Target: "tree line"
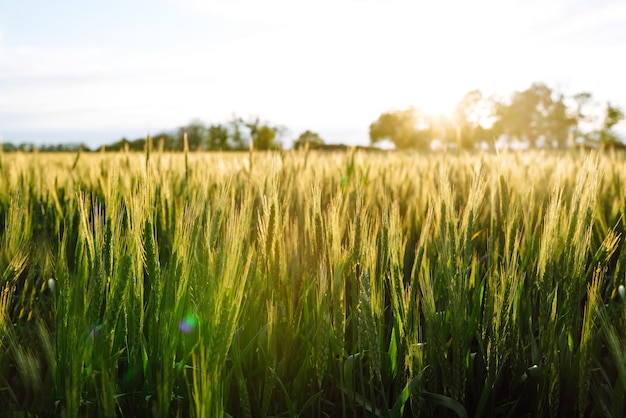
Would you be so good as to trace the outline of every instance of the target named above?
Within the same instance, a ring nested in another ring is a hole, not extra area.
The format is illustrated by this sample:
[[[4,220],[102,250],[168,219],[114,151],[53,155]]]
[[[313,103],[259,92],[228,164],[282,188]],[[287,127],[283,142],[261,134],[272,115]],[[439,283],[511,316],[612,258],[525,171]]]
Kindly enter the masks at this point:
[[[418,112],[415,108],[384,112],[369,126],[370,142],[375,144],[383,140],[391,140],[397,149],[426,149],[432,147],[434,140],[442,147],[469,149],[480,147],[491,147],[496,143],[503,145],[515,144],[531,148],[553,148],[562,149],[578,145],[620,147],[625,146],[613,128],[624,118],[624,112],[618,107],[606,102],[601,108],[588,91],[569,96],[557,92],[543,83],[533,83],[528,89],[513,93],[509,98],[485,97],[480,90],[473,90],[464,95],[451,116],[433,116]]]
[[[396,149],[429,149],[435,145],[444,148],[470,149],[512,145],[533,148],[550,148],[563,149],[578,145],[597,147],[626,147],[615,131],[615,126],[624,119],[624,111],[611,103],[598,104],[588,91],[569,96],[559,93],[543,83],[533,83],[527,90],[514,92],[510,97],[487,97],[479,90],[473,90],[464,95],[451,115],[429,115],[413,108],[383,112],[369,127],[370,142],[373,146],[384,140],[392,141]],[[235,115],[227,122],[207,125],[199,120],[194,120],[187,125],[151,136],[153,147],[164,151],[181,151],[186,148],[191,151],[279,150],[283,148],[282,139],[287,131],[285,127],[255,118],[244,119]],[[36,147],[32,144],[19,144],[3,143],[1,149],[5,151],[64,151],[91,150],[85,144],[67,144],[45,145]],[[317,133],[306,130],[293,142],[293,149],[304,148],[341,149],[342,145],[327,145]],[[98,148],[107,151],[143,151],[147,146],[149,135],[131,140],[126,138]]]
[[[172,131],[160,132],[153,136],[154,146],[166,151],[184,150],[186,138],[188,150],[195,151],[203,150],[218,151],[245,150],[251,147],[260,150],[274,150],[282,148],[280,139],[284,132],[285,128],[262,121],[258,118],[245,120],[236,116],[226,123],[206,125],[201,120],[194,120],[187,125]],[[147,137],[143,137],[131,141],[125,138],[112,144],[104,146],[106,151],[117,151],[127,149],[134,151],[139,151],[145,149]]]
[[[259,150],[278,150],[283,148],[281,140],[286,131],[285,127],[260,120],[258,117],[245,119],[234,115],[229,122],[206,125],[200,120],[193,120],[189,124],[170,131],[165,131],[130,140],[124,137],[118,141],[97,148],[104,151],[144,151],[149,138],[152,142],[152,147],[165,151],[182,151],[186,148],[191,151],[236,151],[252,149]],[[2,143],[2,150],[6,152],[17,151],[31,152],[35,150],[46,152],[75,152],[79,150],[93,151],[83,143],[73,144],[47,144],[36,146],[30,143],[26,143],[15,145],[11,143]],[[293,144],[296,149],[301,147],[318,148],[327,146],[322,138],[317,133],[307,130],[300,134]]]

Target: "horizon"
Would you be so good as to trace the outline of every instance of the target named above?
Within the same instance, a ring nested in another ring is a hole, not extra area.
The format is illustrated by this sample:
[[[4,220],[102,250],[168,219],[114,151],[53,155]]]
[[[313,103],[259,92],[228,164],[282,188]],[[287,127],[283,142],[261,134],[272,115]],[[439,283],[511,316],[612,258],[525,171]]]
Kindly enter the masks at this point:
[[[288,129],[287,144],[306,129],[318,132],[328,143],[368,144],[367,127],[383,112],[413,106],[428,113],[449,113],[466,92],[478,88],[486,95],[508,95],[540,81],[567,95],[589,90],[597,102],[611,102],[623,108],[626,104],[626,81],[623,76],[623,53],[626,43],[626,5],[614,0],[545,3],[485,0],[470,4],[455,0],[422,6],[405,0],[269,1],[206,2],[197,0],[114,1],[102,6],[73,1],[51,4],[41,1],[1,5],[0,19],[0,135],[4,142],[44,144],[80,141],[91,147],[175,129],[197,119],[209,124],[226,122],[232,115],[255,116]]]
[[[178,127],[156,131],[142,130],[138,129],[133,130],[87,131],[83,132],[70,130],[66,131],[35,131],[31,132],[25,131],[19,134],[23,141],[11,141],[7,135],[0,135],[0,143],[17,145],[30,144],[37,146],[48,145],[78,145],[82,144],[94,150],[104,145],[110,145],[125,138],[130,141],[145,138],[149,135],[154,138],[162,133],[175,131]],[[369,145],[368,127],[351,129],[336,129],[332,128],[316,131],[328,144],[361,145]],[[288,129],[287,133],[281,138],[283,145],[290,145],[295,138],[308,128],[298,129]],[[86,136],[91,138],[91,143],[83,140]],[[357,140],[364,137],[366,142]]]

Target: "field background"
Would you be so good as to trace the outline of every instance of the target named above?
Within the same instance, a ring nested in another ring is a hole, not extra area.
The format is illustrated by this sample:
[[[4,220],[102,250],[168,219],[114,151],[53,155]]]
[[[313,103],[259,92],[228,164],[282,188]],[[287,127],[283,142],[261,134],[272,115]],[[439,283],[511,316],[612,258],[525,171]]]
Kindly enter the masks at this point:
[[[0,154],[0,410],[14,416],[197,416],[201,417],[330,416],[350,417],[453,416],[625,416],[626,334],[624,215],[626,208],[626,157],[622,154],[590,154],[586,152],[461,153],[359,152],[232,153]]]

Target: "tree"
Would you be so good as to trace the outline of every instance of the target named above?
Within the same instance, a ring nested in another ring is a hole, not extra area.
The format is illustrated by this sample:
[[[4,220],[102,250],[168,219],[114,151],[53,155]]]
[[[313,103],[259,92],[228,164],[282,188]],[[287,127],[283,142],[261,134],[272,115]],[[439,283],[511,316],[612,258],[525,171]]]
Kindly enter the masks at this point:
[[[429,146],[434,141],[439,141],[441,144],[457,146],[458,144],[458,131],[455,120],[442,114],[424,117],[420,125],[423,127],[423,136],[429,138]]]
[[[190,150],[198,150],[204,148],[206,143],[207,135],[207,130],[203,123],[199,120],[194,120],[185,127],[179,128],[179,136],[182,144],[182,138],[185,131],[187,132],[187,136],[188,144]]]
[[[249,148],[249,141],[245,136],[242,128],[246,128],[243,120],[239,117],[234,116],[228,124],[229,126],[229,137],[231,144],[231,149],[236,150],[243,150]]]
[[[324,145],[325,143],[323,139],[316,133],[308,130],[307,130],[301,134],[294,143],[293,146],[294,149],[298,149],[307,147],[312,148],[316,148]]]
[[[551,145],[555,144],[560,148],[566,147],[567,141],[579,132],[578,127],[582,117],[582,109],[591,97],[587,92],[574,96],[574,100],[578,104],[577,109],[573,110],[567,106],[565,97],[561,95],[555,98],[552,90],[543,83],[533,83],[531,87],[523,91],[514,93],[509,103],[494,101],[494,113],[495,121],[492,131],[498,136],[503,134],[507,136],[509,140],[516,140],[525,142],[531,147],[538,147],[540,139]]]
[[[120,151],[125,149],[125,147],[129,146],[129,140],[125,137],[122,138],[122,139],[114,143],[109,145],[105,145],[105,151]]]
[[[613,106],[609,101],[605,109],[605,115],[603,123],[603,130],[610,130],[617,124],[624,119],[625,116],[623,111],[619,107]]]
[[[572,137],[576,130],[578,123],[578,121],[575,114],[572,116],[564,102],[564,96],[560,95],[558,99],[550,104],[546,117],[545,132],[547,139],[556,142],[558,148],[565,148],[569,139]]]
[[[505,124],[508,128],[508,132],[504,132],[518,140],[526,142],[533,148],[537,147],[537,143],[539,139],[545,131],[545,119],[552,104],[552,90],[543,83],[534,83],[526,90],[514,93],[511,103],[504,111],[500,116],[504,118]]]
[[[576,111],[575,116],[578,121],[583,121],[588,120],[589,116],[586,108],[592,103],[592,94],[588,92],[582,92],[574,95],[573,98],[576,103]]]
[[[207,150],[226,150],[230,149],[229,140],[229,134],[228,129],[224,126],[220,124],[216,125],[211,125],[207,130]]]
[[[370,140],[373,145],[382,140],[387,139],[393,142],[397,149],[408,149],[412,148],[419,149],[424,149],[429,147],[432,139],[430,127],[425,119],[418,116],[413,108],[401,111],[392,111],[381,114],[377,120],[371,124],[369,128],[370,134]]]
[[[139,138],[129,142],[129,149],[132,151],[144,151],[146,146],[146,138]]]
[[[261,123],[258,117],[243,124],[249,129],[250,142],[251,141],[255,150],[274,150],[282,148],[281,144],[277,140],[278,135],[281,131],[281,128],[276,126],[271,126],[267,123]]]
[[[456,139],[459,147],[465,149],[471,149],[484,139],[486,131],[482,124],[485,118],[489,116],[490,110],[489,102],[483,96],[481,90],[472,90],[466,94],[457,105],[454,112],[453,120],[456,127]]]
[[[12,152],[17,151],[17,148],[13,143],[9,142],[2,142],[1,144],[3,153],[4,152]]]
[[[155,135],[155,144],[160,148],[162,143],[163,151],[169,151],[178,149],[182,149],[182,142],[178,142],[177,136],[167,132],[163,132]]]
[[[277,142],[278,127],[270,127],[266,123],[255,128],[253,132],[251,133],[254,146],[255,149],[260,150],[273,150],[280,149],[281,147],[280,143]]]
[[[614,132],[612,128],[621,121],[624,120],[625,116],[623,110],[618,107],[613,106],[610,102],[606,104],[602,126],[598,136],[599,136],[600,145],[604,147],[622,147],[625,145]]]

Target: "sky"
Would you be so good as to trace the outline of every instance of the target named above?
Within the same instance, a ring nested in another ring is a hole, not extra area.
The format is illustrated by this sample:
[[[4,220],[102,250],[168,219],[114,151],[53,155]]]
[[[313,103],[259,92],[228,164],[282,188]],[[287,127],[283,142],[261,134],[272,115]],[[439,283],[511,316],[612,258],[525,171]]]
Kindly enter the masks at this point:
[[[306,129],[318,132],[328,143],[367,144],[369,126],[382,112],[414,106],[427,113],[449,113],[466,92],[479,88],[484,94],[506,96],[540,81],[567,95],[589,90],[597,101],[626,106],[626,3],[622,0],[426,0],[110,0],[106,2],[60,0],[0,0],[0,134],[5,142],[59,143],[80,142],[93,146],[178,128],[197,118],[207,124],[227,122],[232,116],[255,117],[286,128],[285,142],[289,142]]]

